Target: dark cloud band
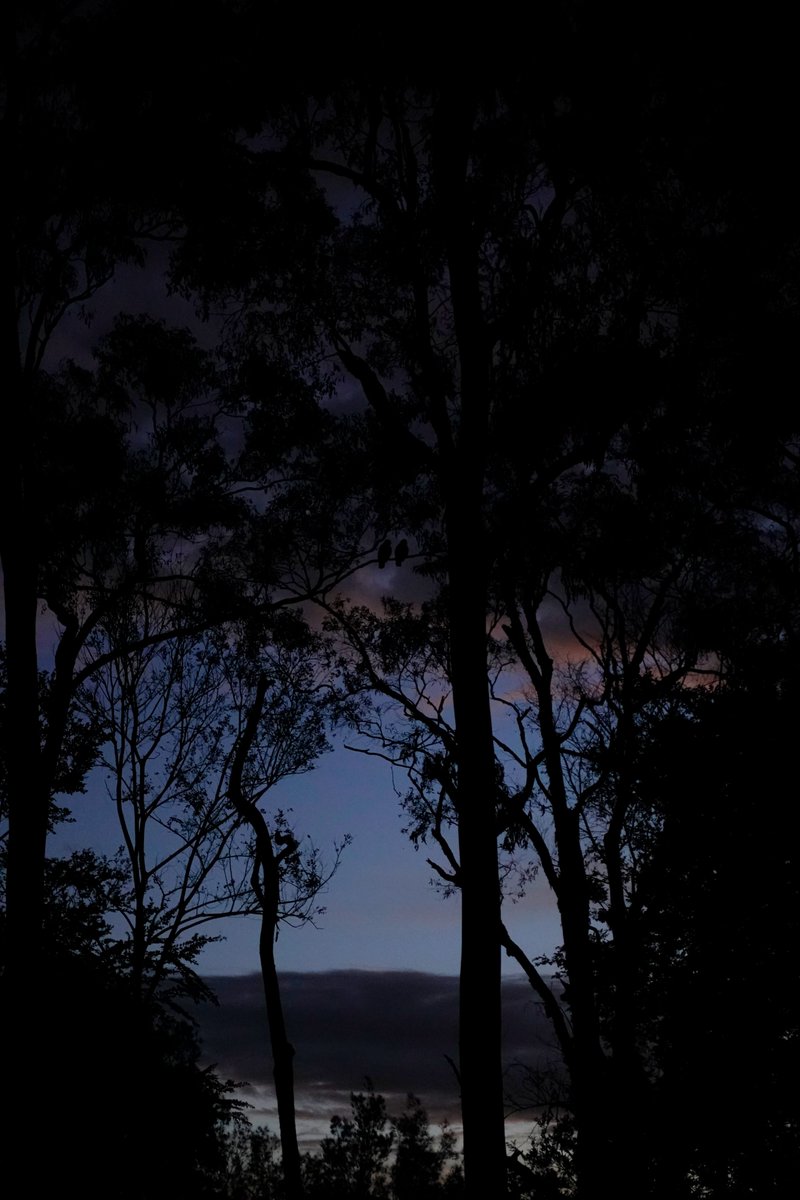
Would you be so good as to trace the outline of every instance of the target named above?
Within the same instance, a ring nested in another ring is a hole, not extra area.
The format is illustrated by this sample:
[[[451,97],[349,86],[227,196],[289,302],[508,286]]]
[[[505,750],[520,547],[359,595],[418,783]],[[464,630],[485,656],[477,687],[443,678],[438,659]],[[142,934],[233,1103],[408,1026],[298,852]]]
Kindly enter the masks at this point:
[[[363,1089],[365,1077],[369,1076],[378,1092],[401,1101],[408,1091],[419,1095],[434,1120],[457,1113],[458,1085],[449,1060],[458,1061],[458,980],[454,977],[402,971],[384,972],[343,970],[317,973],[286,973],[281,980],[289,1036],[296,1049],[295,1068],[298,1108],[318,1112],[347,1111],[349,1092]],[[251,1083],[253,1096],[271,1092],[271,1058],[260,975],[220,976],[208,980],[221,1003],[199,1014],[206,1061],[215,1063],[221,1076]],[[505,1063],[521,1062],[534,1067],[555,1058],[550,1032],[528,982],[514,978],[503,981]]]

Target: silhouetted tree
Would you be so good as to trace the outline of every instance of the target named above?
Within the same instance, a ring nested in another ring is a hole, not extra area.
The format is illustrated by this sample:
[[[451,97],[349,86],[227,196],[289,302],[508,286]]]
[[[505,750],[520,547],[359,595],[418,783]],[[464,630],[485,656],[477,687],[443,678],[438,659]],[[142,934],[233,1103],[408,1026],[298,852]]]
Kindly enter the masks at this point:
[[[304,1169],[308,1196],[321,1200],[405,1200],[409,1197],[459,1197],[462,1193],[463,1180],[459,1168],[447,1170],[448,1164],[456,1158],[455,1137],[445,1126],[437,1137],[430,1128],[426,1111],[417,1097],[409,1093],[405,1110],[396,1117],[389,1116],[384,1097],[374,1092],[371,1081],[367,1080],[367,1091],[351,1094],[351,1117],[335,1116],[331,1120],[330,1135],[321,1141],[319,1154],[304,1156]]]
[[[437,1140],[429,1126],[427,1114],[417,1096],[409,1095],[405,1112],[392,1119],[397,1141],[390,1173],[392,1193],[395,1200],[413,1200],[416,1196],[423,1200],[431,1200],[444,1194],[456,1196],[463,1183],[460,1172],[451,1170],[445,1183],[446,1170],[451,1160],[455,1158],[455,1135],[445,1127]]]
[[[103,607],[117,587],[127,594],[145,578],[155,587],[151,520],[172,537],[226,526],[216,503],[192,514],[162,511],[167,499],[199,500],[201,479],[214,492],[220,468],[199,446],[194,489],[179,470],[167,486],[152,460],[131,493],[130,442],[123,449],[126,406],[117,381],[104,380],[105,395],[89,397],[81,370],[59,372],[58,361],[66,352],[82,358],[92,320],[100,313],[103,334],[120,303],[119,271],[150,264],[150,280],[163,273],[162,244],[180,234],[186,200],[205,190],[205,154],[225,155],[247,104],[234,79],[205,71],[225,44],[234,56],[236,18],[224,0],[187,26],[180,6],[166,15],[153,4],[61,5],[47,0],[18,7],[10,19],[3,63],[3,142],[17,182],[4,226],[3,382],[6,399],[0,443],[0,482],[3,517],[0,533],[10,703],[5,753],[9,802],[9,971],[23,992],[35,963],[41,923],[46,833],[53,778],[74,666],[89,613],[70,611],[69,597],[79,581]],[[139,393],[171,404],[210,383],[186,335],[176,334],[143,350]],[[48,715],[40,711],[37,683],[43,601],[63,625]],[[131,538],[129,570],[108,574],[111,559],[119,567],[120,539]],[[182,428],[197,435],[204,422],[195,411]],[[116,342],[137,342],[135,321]],[[24,1021],[31,1007],[24,1001],[14,1019]],[[155,20],[160,28],[157,40],[147,33]]]
[[[638,1034],[649,1048],[655,1080],[653,1156],[657,1163],[654,1195],[695,1196],[706,1190],[735,1196],[788,1194],[800,1160],[800,1134],[789,1081],[796,1070],[800,1045],[796,1017],[800,980],[791,947],[797,938],[797,830],[794,810],[782,810],[780,836],[764,804],[784,791],[783,754],[796,718],[793,682],[780,678],[791,654],[786,645],[769,666],[763,660],[752,676],[740,658],[732,677],[718,690],[693,694],[680,714],[653,732],[639,760],[638,775],[664,816],[662,835],[641,876],[640,887],[648,919],[636,994]],[[599,978],[607,983],[602,957]]]
[[[326,1198],[333,1200],[385,1200],[388,1195],[388,1158],[394,1142],[394,1133],[390,1124],[384,1097],[375,1093],[368,1081],[367,1092],[351,1094],[352,1117],[344,1118],[337,1115],[331,1119],[330,1134],[321,1141],[319,1155],[305,1159],[306,1191],[311,1200]]]
[[[337,868],[340,854],[350,837],[343,838],[332,867],[324,871],[316,851],[302,846],[280,811],[269,820],[258,804],[282,778],[312,769],[317,758],[328,748],[324,729],[329,705],[327,691],[313,675],[313,640],[308,632],[294,647],[275,648],[242,667],[242,673],[231,686],[239,698],[239,727],[227,779],[227,797],[234,816],[252,832],[251,863],[252,906],[260,915],[259,954],[273,1064],[286,1195],[292,1200],[303,1196],[300,1152],[296,1132],[293,1059],[295,1051],[288,1038],[274,947],[281,922],[298,923],[314,918],[319,894]]]
[[[127,885],[122,895],[108,899],[109,907],[123,919],[127,929],[132,987],[143,994],[160,990],[175,975],[187,969],[213,935],[202,932],[211,921],[248,910],[247,849],[238,833],[240,823],[227,802],[227,775],[235,741],[233,714],[219,645],[210,636],[159,641],[158,634],[173,628],[160,603],[135,601],[91,637],[91,652],[108,660],[91,675],[77,701],[105,733],[99,765],[107,794],[114,806],[127,867]]]
[[[374,658],[356,627],[363,616],[329,599],[328,617],[353,644],[370,687],[406,710],[447,759],[444,791],[456,832],[446,871],[459,888],[462,907],[461,1071],[467,1184],[474,1195],[502,1195],[505,1163],[500,1064],[500,884],[496,837],[503,792],[498,782],[489,673],[497,664],[486,623],[515,604],[518,581],[549,580],[565,555],[557,520],[570,492],[597,471],[606,482],[623,464],[602,471],[613,436],[635,418],[644,392],[648,411],[669,391],[674,362],[672,262],[708,224],[683,179],[672,189],[664,182],[675,177],[669,89],[655,87],[659,66],[625,65],[623,86],[606,89],[607,63],[599,77],[594,24],[581,13],[554,19],[542,36],[541,78],[492,42],[470,45],[480,65],[441,76],[436,57],[394,69],[379,81],[368,72],[321,73],[315,56],[248,146],[242,175],[248,199],[244,221],[216,239],[213,257],[200,259],[209,231],[200,218],[190,229],[177,263],[185,285],[242,315],[232,345],[271,380],[296,379],[295,395],[316,388],[330,412],[329,392],[345,385],[361,409],[343,423],[351,436],[317,446],[316,458],[297,467],[318,471],[331,496],[371,513],[378,567],[403,567],[409,546],[436,591],[452,721],[446,730],[442,706],[427,711],[419,696],[398,687],[385,645]],[[587,1113],[601,1094],[596,1017],[588,968],[589,912],[582,847],[560,830],[565,919],[576,934],[567,950],[588,1025],[578,1018],[578,1059],[586,1065]],[[613,33],[599,43],[621,69]],[[596,1150],[587,1148],[585,1162],[598,1171]],[[548,753],[560,754],[554,727]],[[565,823],[579,819],[564,801]],[[443,765],[428,761],[431,782]]]
[[[777,67],[764,91],[741,89],[739,57],[720,54],[698,34],[678,71],[669,31],[639,28],[632,45],[624,14],[597,16],[579,3],[542,17],[535,47],[510,48],[504,27],[467,35],[454,63],[450,43],[392,29],[392,54],[384,54],[387,26],[368,32],[337,17],[297,45],[260,98],[240,71],[223,119],[239,106],[218,193],[182,182],[182,242],[174,278],[230,315],[228,413],[248,412],[236,482],[269,498],[234,535],[203,541],[192,582],[223,611],[241,602],[241,562],[268,561],[268,570],[243,582],[250,609],[317,594],[346,649],[343,669],[412,721],[397,733],[381,709],[367,719],[412,774],[411,832],[434,838],[446,859],[437,868],[462,899],[461,1060],[467,1189],[474,1198],[504,1195],[499,968],[500,941],[524,968],[552,1020],[570,1072],[579,1191],[641,1196],[652,1186],[653,1087],[640,1027],[649,932],[641,885],[673,818],[636,776],[659,732],[686,718],[684,690],[705,670],[726,681],[727,645],[709,634],[704,614],[739,632],[752,611],[764,545],[779,542],[768,584],[782,614],[750,653],[790,640],[784,611],[797,601],[785,573],[796,555],[796,514],[781,493],[798,467],[794,429],[728,415],[783,387],[796,334],[796,238],[778,218],[790,194],[780,115],[792,105]],[[35,504],[34,536],[3,528],[11,692],[8,777],[14,829],[10,866],[17,959],[38,927],[46,818],[84,623],[58,592],[71,525],[52,537]],[[59,419],[50,440],[30,436],[75,384],[33,378],[46,333],[71,298],[71,263],[94,269],[89,234],[108,210],[70,174],[53,223],[31,205],[36,234],[17,239],[34,265],[21,277],[34,350],[8,363],[20,404],[11,422],[3,509],[22,514],[57,474]],[[559,902],[564,940],[556,962],[566,987],[559,997],[502,922],[497,838],[524,875],[539,864]],[[84,515],[114,516],[123,441],[112,412],[89,406],[70,456],[76,460],[91,428],[104,448],[109,478],[78,471],[72,498],[83,548],[108,544]],[[415,561],[434,597],[426,609],[389,601],[386,623],[333,597],[337,580],[374,558],[401,581]],[[47,747],[40,755],[35,646],[36,602],[50,600],[62,624]],[[38,91],[17,73],[10,111],[19,132],[63,112],[73,142],[73,107],[50,104],[57,72]],[[250,33],[242,58],[253,64],[268,28],[251,6],[238,6],[232,27]],[[151,559],[136,527],[125,531],[125,578],[146,579]],[[202,540],[225,520],[191,522],[185,512],[163,528]],[[42,40],[26,26],[23,48],[34,67],[54,28],[46,22]],[[107,579],[92,562],[90,597],[112,598]],[[32,769],[36,804],[23,803]]]
[[[185,975],[169,995],[144,995],[132,984],[129,959],[111,924],[113,909],[120,906],[129,880],[123,859],[108,859],[88,850],[47,862],[42,951],[48,982],[58,1002],[51,1005],[45,1056],[31,1055],[31,1071],[39,1060],[48,1074],[33,1078],[36,1088],[46,1087],[51,1097],[52,1119],[40,1122],[48,1151],[30,1170],[43,1187],[56,1190],[68,1181],[89,1198],[107,1196],[110,1185],[119,1197],[153,1198],[211,1196],[225,1163],[223,1131],[242,1106],[231,1098],[232,1084],[221,1081],[211,1069],[200,1069],[198,1038],[191,1017],[175,1003],[191,1006],[210,997],[207,988]],[[26,1115],[33,1131],[37,1125],[36,1114]]]
[[[263,1127],[253,1127],[242,1120],[233,1124],[225,1133],[225,1159],[224,1170],[221,1174],[218,1194],[226,1200],[281,1200],[284,1194],[284,1173],[278,1157],[279,1139]]]

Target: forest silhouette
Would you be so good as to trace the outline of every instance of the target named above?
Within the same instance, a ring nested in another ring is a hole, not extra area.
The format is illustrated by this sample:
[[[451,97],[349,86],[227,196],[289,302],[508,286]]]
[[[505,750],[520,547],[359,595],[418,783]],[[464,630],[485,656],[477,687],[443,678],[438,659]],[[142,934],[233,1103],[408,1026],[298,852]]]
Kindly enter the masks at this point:
[[[536,13],[535,36],[515,40],[504,23],[439,30],[336,12],[294,17],[246,0],[216,0],[204,7],[44,2],[20,6],[15,54],[4,66],[4,132],[10,167],[0,529],[5,627],[1,660],[2,948],[9,1186],[46,1195],[67,1188],[85,1197],[366,1200],[464,1196],[468,1199],[788,1197],[798,1178],[798,819],[790,749],[798,713],[800,442],[793,382],[800,306],[789,135],[797,119],[796,86],[779,29],[718,32],[572,2]],[[298,1147],[291,1033],[275,950],[279,928],[313,919],[348,837],[324,857],[302,819],[271,804],[277,782],[309,770],[339,732],[407,781],[401,803],[406,832],[460,912],[458,1091],[463,1139],[430,1129],[423,1098],[392,1114],[367,1080],[312,1155]],[[233,1084],[203,1066],[194,1006],[214,1001],[196,966],[203,947],[239,913],[259,915],[265,1038],[280,1119],[277,1134],[249,1126]],[[509,1073],[502,1054],[501,956],[516,962],[551,1030],[553,1063]],[[81,795],[100,773],[119,824],[119,853],[52,854],[52,832],[83,817]],[[551,955],[510,921],[511,904],[539,875],[558,907],[561,943]],[[125,300],[134,268],[150,290],[192,306],[191,329]],[[506,1145],[507,1112],[530,1115],[528,1144]],[[378,571],[385,594],[378,605],[362,585]]]

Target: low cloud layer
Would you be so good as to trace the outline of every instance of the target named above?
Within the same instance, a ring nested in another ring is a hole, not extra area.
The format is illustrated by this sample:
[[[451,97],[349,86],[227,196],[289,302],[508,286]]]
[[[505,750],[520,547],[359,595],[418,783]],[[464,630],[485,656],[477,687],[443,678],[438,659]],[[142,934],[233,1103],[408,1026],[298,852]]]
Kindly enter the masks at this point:
[[[295,1071],[299,1118],[307,1140],[315,1140],[325,1132],[331,1114],[348,1112],[350,1091],[363,1090],[366,1076],[387,1099],[391,1111],[399,1110],[408,1091],[420,1096],[433,1121],[458,1120],[458,1086],[448,1058],[458,1061],[458,980],[454,977],[402,971],[384,972],[343,970],[317,973],[285,973],[281,980],[288,1031],[296,1050]],[[271,1062],[260,974],[220,976],[208,980],[219,999],[219,1008],[207,1008],[200,1016],[205,1061],[214,1063],[222,1076],[249,1083],[241,1093],[254,1107],[253,1117],[273,1124],[274,1104],[271,1085]],[[553,1058],[552,1035],[526,980],[510,978],[503,983],[505,1064],[522,1062],[534,1067]]]

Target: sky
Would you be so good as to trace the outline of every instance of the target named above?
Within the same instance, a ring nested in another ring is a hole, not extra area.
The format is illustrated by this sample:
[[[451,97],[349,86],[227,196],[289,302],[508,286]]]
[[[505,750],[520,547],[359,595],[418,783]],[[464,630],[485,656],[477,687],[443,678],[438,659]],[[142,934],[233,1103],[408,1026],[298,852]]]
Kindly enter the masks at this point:
[[[353,838],[322,900],[328,910],[315,926],[283,930],[278,945],[278,966],[286,971],[357,970],[407,970],[458,975],[460,952],[458,898],[444,899],[432,885],[432,872],[425,859],[431,847],[415,850],[402,830],[404,823],[397,793],[405,790],[404,776],[384,762],[345,749],[340,740],[333,752],[323,757],[311,773],[281,782],[266,807],[292,809],[292,822],[298,835],[309,836],[329,864],[334,858],[334,845],[347,833]],[[54,333],[48,357],[53,365],[70,356],[90,366],[92,348],[111,327],[118,311],[145,312],[179,326],[190,325],[201,341],[213,342],[213,328],[199,325],[192,305],[176,294],[164,294],[165,249],[151,247],[149,268],[119,267],[113,284],[94,298],[94,318],[89,325],[75,313],[67,314]],[[86,797],[74,797],[76,824],[60,829],[56,845],[67,849],[89,844],[111,851],[121,840],[101,781],[95,778]],[[545,884],[536,880],[522,902],[507,906],[506,919],[516,937],[534,953],[546,953],[559,942],[555,904]],[[240,975],[258,968],[256,919],[232,919],[220,923],[217,930],[224,940],[206,948],[200,963],[202,973]],[[360,601],[378,607],[382,595],[395,593],[411,580],[408,568],[397,570],[391,563],[383,570],[369,566],[347,588]],[[51,658],[56,639],[52,628],[43,628],[40,647],[43,666]],[[517,972],[516,964],[508,963],[506,973]]]
[[[460,951],[459,897],[444,898],[432,882],[433,872],[425,860],[432,848],[414,849],[405,833],[398,796],[405,788],[404,776],[383,761],[347,750],[340,740],[310,773],[281,782],[265,803],[266,810],[291,810],[290,821],[298,837],[310,837],[329,865],[345,833],[353,838],[321,900],[327,911],[313,924],[282,928],[276,949],[290,1039],[295,1043],[300,1138],[310,1146],[323,1135],[333,1112],[347,1112],[350,1090],[361,1088],[367,1075],[398,1112],[408,1091],[419,1095],[433,1119],[458,1125],[457,1085],[445,1054],[457,1059],[457,981]],[[219,1006],[198,1009],[204,1062],[216,1064],[221,1076],[248,1083],[239,1092],[252,1105],[251,1118],[277,1129],[258,958],[258,919],[229,918],[202,929],[221,938],[203,951],[197,967],[219,997]],[[89,364],[93,344],[109,329],[116,311],[147,312],[176,324],[197,326],[191,306],[176,296],[165,298],[160,270],[120,269],[111,293],[99,298],[91,327],[69,314],[57,330],[49,351],[52,363],[69,356]],[[93,773],[85,796],[70,797],[75,823],[59,827],[49,851],[64,854],[87,845],[110,854],[122,841],[101,775]],[[519,1058],[536,1062],[549,1051],[539,1009],[515,962],[503,960],[506,1001],[506,1066]],[[559,941],[556,905],[544,881],[536,879],[520,902],[504,904],[506,925],[532,958],[552,951]],[[406,582],[390,564],[384,571],[374,566],[349,588],[371,605]],[[40,648],[43,667],[51,659],[57,631],[43,623]]]
[[[444,897],[425,858],[437,856],[429,845],[415,849],[406,834],[399,796],[405,789],[405,775],[381,759],[348,750],[341,734],[312,771],[281,781],[261,804],[267,814],[282,808],[299,839],[310,837],[329,866],[345,833],[352,838],[320,900],[326,911],[312,924],[281,927],[276,948],[289,1036],[297,1050],[296,1065],[299,1137],[310,1148],[326,1133],[332,1113],[347,1113],[351,1091],[362,1089],[367,1075],[387,1098],[391,1112],[399,1112],[409,1091],[420,1097],[434,1122],[446,1119],[458,1131],[458,1088],[446,1055],[457,1060],[457,995],[460,948],[459,896]],[[205,949],[196,965],[219,999],[219,1007],[199,1006],[195,1011],[203,1043],[203,1063],[215,1066],[221,1076],[243,1084],[236,1093],[250,1105],[249,1119],[278,1130],[258,954],[258,917],[223,919],[202,929],[220,938]],[[122,841],[103,775],[97,770],[89,778],[86,794],[68,798],[75,821],[58,827],[49,852],[67,854],[86,845],[111,854]],[[534,1064],[547,1057],[549,1045],[539,1006],[515,962],[504,957],[506,1044],[504,1062],[509,1071],[516,1060]],[[538,876],[518,902],[506,901],[504,915],[513,937],[534,957],[551,952],[559,941],[557,911],[547,884]],[[391,568],[376,574],[363,590],[392,588]],[[42,660],[51,656],[57,631],[42,629]],[[529,1118],[511,1119],[509,1136],[529,1128]]]
[[[433,884],[426,846],[415,850],[404,831],[398,796],[406,781],[386,763],[347,751],[341,739],[310,773],[282,782],[266,800],[267,811],[284,810],[297,836],[311,839],[329,864],[345,834],[351,839],[321,900],[326,910],[313,924],[282,928],[276,949],[289,1036],[295,1046],[299,1131],[303,1146],[313,1146],[325,1132],[332,1114],[346,1112],[349,1094],[370,1079],[397,1113],[408,1090],[419,1095],[435,1122],[447,1119],[458,1128],[458,1086],[448,1059],[457,1059],[457,1017],[460,926],[458,896],[445,898]],[[258,960],[258,918],[234,918],[203,929],[220,937],[203,951],[197,967],[220,1001],[197,1009],[204,1061],[236,1083],[255,1120],[277,1128],[268,1038]],[[163,268],[167,249],[153,248],[149,269],[120,268],[111,288],[95,299],[96,320],[90,325],[70,313],[56,330],[50,348],[51,364],[68,355],[84,362],[118,311],[147,314],[194,328],[204,345],[214,345],[215,327],[199,327],[192,305],[178,296],[164,296]],[[510,1093],[524,1089],[524,1068],[545,1064],[555,1057],[551,1034],[531,989],[513,961],[503,961],[505,1063]],[[71,800],[75,823],[61,827],[51,842],[51,853],[65,853],[87,846],[112,853],[121,838],[101,777],[94,773],[86,795]],[[503,914],[512,935],[533,960],[552,952],[560,940],[558,916],[552,895],[540,876],[517,903],[506,900]],[[408,576],[372,568],[355,584],[372,603]],[[511,1133],[529,1127],[530,1115],[508,1127]],[[46,666],[53,647],[43,645],[42,666]],[[44,641],[53,631],[43,628]]]
[[[309,773],[281,782],[263,806],[288,810],[297,835],[309,835],[329,864],[344,833],[353,835],[321,900],[327,911],[313,924],[281,928],[276,948],[288,1034],[297,1052],[295,1061],[299,1136],[304,1149],[313,1149],[328,1130],[331,1115],[348,1113],[350,1092],[362,1090],[368,1076],[396,1116],[402,1109],[409,1091],[420,1097],[433,1123],[445,1121],[459,1131],[458,1087],[446,1055],[457,1061],[458,974],[460,949],[459,896],[443,897],[426,862],[429,846],[416,851],[403,831],[404,820],[395,789],[402,790],[403,777],[383,761],[347,750],[340,743]],[[202,1062],[238,1084],[236,1095],[247,1102],[249,1120],[278,1131],[271,1062],[258,955],[258,917],[229,918],[203,928],[223,939],[205,948],[197,967],[218,998],[218,1006],[200,1005],[193,1010],[202,1037]],[[512,1092],[518,1081],[514,1062],[536,1065],[551,1058],[550,1036],[533,992],[514,961],[504,958],[504,1063]],[[75,822],[61,826],[51,843],[51,852],[67,853],[84,845],[111,852],[120,841],[114,810],[100,775],[92,775],[86,795],[70,798]],[[533,957],[551,951],[559,941],[557,912],[547,885],[538,877],[520,902],[506,901],[504,916],[513,935]],[[506,1132],[522,1141],[530,1126],[530,1115],[510,1116]]]
[[[383,761],[352,752],[339,743],[311,772],[282,781],[261,805],[267,815],[278,808],[288,811],[297,838],[310,837],[330,866],[344,834],[353,836],[320,900],[327,911],[313,923],[296,927],[282,926],[277,945],[278,968],[285,971],[373,970],[380,971],[421,971],[455,976],[459,973],[459,896],[444,897],[433,883],[434,874],[425,859],[436,855],[429,845],[416,850],[403,832],[405,821],[394,787],[403,788],[403,776]],[[86,795],[68,798],[75,822],[61,826],[51,841],[51,852],[68,853],[88,845],[110,854],[121,842],[113,806],[100,773],[92,774]],[[242,975],[258,969],[258,918],[225,918],[206,929],[224,939],[205,948],[198,967],[204,975]],[[557,910],[546,883],[537,877],[521,901],[506,900],[504,915],[512,933],[534,955],[551,951],[558,941]],[[517,974],[519,968],[509,960],[504,969],[507,975]]]
[[[367,1078],[386,1099],[389,1112],[396,1116],[403,1108],[409,1091],[420,1097],[433,1124],[445,1122],[459,1132],[458,1086],[448,1058],[457,1061],[457,979],[450,975],[411,971],[335,970],[315,972],[283,972],[282,986],[290,1037],[295,1048],[298,1130],[302,1148],[313,1148],[327,1132],[332,1114],[348,1114],[350,1092],[364,1090]],[[249,1080],[238,1093],[250,1106],[249,1119],[277,1131],[277,1119],[259,975],[219,976],[210,980],[221,1002],[218,1008],[207,1007],[199,1017],[207,1060],[215,1065],[222,1078]],[[504,979],[504,1058],[507,1092],[525,1105],[525,1067],[545,1066],[553,1060],[552,1036],[526,981],[518,977]],[[507,1118],[507,1137],[523,1140],[532,1122],[529,1110]]]

